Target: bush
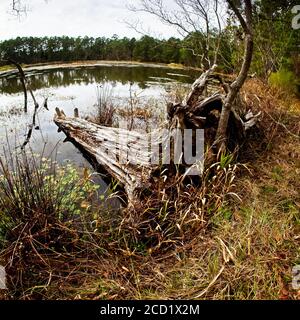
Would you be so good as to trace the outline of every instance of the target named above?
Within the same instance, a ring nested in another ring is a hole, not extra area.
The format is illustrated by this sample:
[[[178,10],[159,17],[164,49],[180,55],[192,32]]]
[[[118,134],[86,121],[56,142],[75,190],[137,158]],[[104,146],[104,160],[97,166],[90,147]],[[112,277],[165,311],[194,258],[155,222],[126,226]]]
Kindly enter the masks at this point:
[[[55,270],[54,263],[60,263],[63,254],[69,262],[76,252],[82,252],[87,249],[86,238],[92,226],[86,222],[87,218],[92,216],[93,207],[92,200],[98,188],[89,178],[87,172],[82,178],[76,169],[69,164],[62,168],[58,166],[56,162],[28,153],[23,152],[14,156],[10,155],[5,159],[0,158],[0,242],[1,248],[0,259],[7,262],[6,270],[8,275],[8,286],[10,290],[10,294],[16,297],[23,297],[32,285],[45,284],[45,278]]]
[[[285,69],[282,69],[277,72],[272,73],[269,78],[269,84],[274,87],[290,93],[296,93],[297,91],[297,79],[294,73]]]
[[[27,221],[36,217],[41,218],[50,222],[51,220],[65,222],[78,219],[80,215],[82,203],[88,199],[94,194],[98,187],[86,178],[80,178],[78,171],[71,164],[67,164],[64,168],[59,167],[55,162],[29,154],[23,152],[14,158],[10,157],[9,161],[5,161],[0,158],[0,207],[1,213],[0,218],[2,235],[4,231],[11,235],[13,229],[23,221]]]

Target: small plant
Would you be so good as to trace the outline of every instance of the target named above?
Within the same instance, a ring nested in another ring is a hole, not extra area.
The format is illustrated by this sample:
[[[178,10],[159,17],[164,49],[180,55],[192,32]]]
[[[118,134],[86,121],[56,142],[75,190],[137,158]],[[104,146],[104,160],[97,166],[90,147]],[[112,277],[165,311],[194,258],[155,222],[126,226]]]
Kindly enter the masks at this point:
[[[97,109],[96,113],[95,122],[101,125],[109,126],[113,126],[114,119],[115,107],[112,100],[112,88],[108,83],[104,83],[102,84],[97,86],[96,89],[96,95],[97,101],[95,105]]]
[[[63,168],[58,166],[56,162],[35,155],[31,152],[27,153],[23,151],[15,155],[10,155],[0,159],[0,242],[1,248],[0,259],[10,262],[6,266],[10,291],[13,296],[24,296],[25,292],[34,282],[36,286],[41,283],[45,284],[45,273],[53,274],[51,259],[58,259],[64,255],[70,258],[73,252],[82,251],[85,246],[85,240],[92,229],[91,225],[85,222],[85,216],[91,215],[92,200],[98,188],[89,178],[88,173],[81,178],[76,169],[69,164]]]
[[[226,169],[229,165],[233,163],[233,155],[231,154],[222,154],[220,160],[220,165],[222,169]]]

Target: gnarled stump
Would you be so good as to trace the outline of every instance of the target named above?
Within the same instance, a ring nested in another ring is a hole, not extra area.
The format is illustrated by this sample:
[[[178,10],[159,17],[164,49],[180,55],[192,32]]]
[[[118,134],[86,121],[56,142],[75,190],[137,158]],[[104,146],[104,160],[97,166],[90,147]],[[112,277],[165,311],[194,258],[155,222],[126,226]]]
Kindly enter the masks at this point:
[[[135,199],[140,190],[149,188],[151,175],[160,166],[152,162],[153,156],[153,135],[140,133],[119,128],[104,127],[79,118],[77,109],[74,117],[66,117],[63,111],[57,109],[54,121],[73,143],[92,158],[94,162],[98,164],[103,168],[105,173],[120,182],[127,194],[129,202]],[[214,145],[215,138],[220,117],[229,86],[218,76],[214,74],[209,70],[196,80],[190,92],[181,104],[168,103],[167,110],[170,130],[168,139],[176,129],[182,130],[187,129],[205,129],[205,143],[210,146]],[[247,113],[247,108],[238,94],[231,109],[228,130],[229,141],[235,146],[245,138],[245,133],[256,123],[259,115],[253,115],[251,111]],[[166,141],[164,136],[157,129],[156,146],[164,147]]]

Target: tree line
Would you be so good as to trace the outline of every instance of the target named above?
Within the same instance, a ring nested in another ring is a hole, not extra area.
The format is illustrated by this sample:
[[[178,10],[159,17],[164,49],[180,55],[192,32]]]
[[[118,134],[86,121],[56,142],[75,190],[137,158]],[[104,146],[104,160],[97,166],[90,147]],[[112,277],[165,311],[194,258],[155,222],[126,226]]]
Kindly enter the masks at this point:
[[[30,64],[35,63],[59,61],[94,60],[119,60],[164,63],[180,63],[189,66],[199,66],[199,59],[196,53],[197,43],[201,40],[202,34],[193,33],[184,39],[180,39],[173,37],[167,40],[160,40],[146,35],[139,39],[125,37],[121,38],[114,36],[110,38],[101,37],[97,38],[89,37],[71,37],[67,36],[57,37],[20,37],[0,42],[0,51],[2,60],[9,58],[21,63]],[[230,59],[229,54],[230,50],[228,41],[227,46],[227,53],[223,52],[227,59]],[[224,50],[226,46],[226,41],[223,41]]]
[[[0,42],[0,49],[1,59],[5,59],[9,58],[19,62],[28,64],[35,63],[58,61],[97,60],[119,60],[149,62],[172,63],[179,63],[192,67],[200,66],[200,56],[196,55],[198,43],[202,41],[203,35],[195,32],[184,39],[172,38],[165,40],[161,40],[148,36],[144,36],[140,39],[130,38],[119,38],[115,36],[111,38],[76,37],[76,38],[66,36],[58,37],[20,37]],[[234,65],[230,62],[231,57],[230,43],[224,38],[222,45],[222,56],[228,60],[230,66]]]
[[[96,38],[90,37],[71,37],[67,36],[57,37],[20,37],[0,42],[0,59],[13,59],[20,63],[28,64],[59,61],[94,60],[119,60],[161,63],[178,63],[186,66],[207,68],[203,63],[213,59],[214,53],[218,51],[217,63],[220,69],[225,72],[235,72],[240,67],[244,49],[241,27],[236,23],[236,19],[230,12],[225,26],[219,30],[212,26],[206,33],[200,30],[186,32],[182,39],[174,37],[165,40],[157,39],[147,35],[140,38],[119,38],[116,34],[111,38],[100,37]],[[279,70],[289,70],[300,79],[300,57],[299,52],[300,30],[293,30],[291,24],[293,17],[292,9],[298,0],[279,0],[275,2],[271,0],[256,0],[253,9],[253,23],[255,38],[254,56],[252,66],[252,71],[266,79],[273,73]]]

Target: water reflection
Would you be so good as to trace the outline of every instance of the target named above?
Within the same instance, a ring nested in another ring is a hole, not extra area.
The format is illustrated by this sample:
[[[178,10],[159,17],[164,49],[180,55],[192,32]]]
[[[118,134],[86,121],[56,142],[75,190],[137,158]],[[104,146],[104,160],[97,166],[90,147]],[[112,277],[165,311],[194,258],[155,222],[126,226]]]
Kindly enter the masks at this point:
[[[34,152],[40,154],[46,147],[45,154],[49,154],[58,146],[56,160],[61,164],[68,160],[78,166],[90,167],[88,163],[80,153],[70,142],[64,143],[65,135],[57,132],[57,128],[53,121],[56,106],[63,109],[67,115],[72,115],[76,106],[82,116],[93,113],[95,103],[97,98],[96,93],[96,88],[99,83],[105,83],[113,87],[112,93],[115,99],[128,99],[130,91],[139,93],[139,97],[143,99],[156,98],[161,100],[164,106],[165,102],[161,98],[166,92],[166,86],[175,82],[190,83],[196,78],[197,73],[184,70],[175,71],[167,68],[108,66],[49,70],[43,72],[37,71],[27,74],[32,88],[39,103],[43,102],[44,98],[48,97],[48,111],[42,107],[39,111],[37,117],[37,124],[38,130],[34,130],[30,145]],[[33,106],[32,100],[28,106],[29,111],[27,115],[23,113],[22,109],[24,97],[21,85],[17,75],[0,78],[0,155],[3,155],[3,149],[8,147],[8,141],[12,144],[22,144],[32,118]],[[102,179],[99,183],[105,191],[106,186]],[[157,124],[153,123],[153,128]]]
[[[131,82],[137,84],[140,89],[146,89],[150,87],[153,82],[161,83],[176,82],[192,83],[196,75],[195,71],[184,70],[180,70],[178,74],[172,70],[165,68],[141,67],[128,67],[120,66],[116,67],[104,66],[99,67],[81,68],[72,69],[50,70],[42,72],[38,71],[32,72],[27,76],[30,78],[31,86],[36,90],[44,88],[50,88],[67,87],[71,85],[78,84],[91,85],[89,84],[104,82],[111,82],[112,84],[121,83],[123,86]],[[5,78],[0,78],[0,94],[14,94],[22,92],[22,87],[17,75],[13,75]]]

